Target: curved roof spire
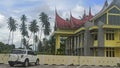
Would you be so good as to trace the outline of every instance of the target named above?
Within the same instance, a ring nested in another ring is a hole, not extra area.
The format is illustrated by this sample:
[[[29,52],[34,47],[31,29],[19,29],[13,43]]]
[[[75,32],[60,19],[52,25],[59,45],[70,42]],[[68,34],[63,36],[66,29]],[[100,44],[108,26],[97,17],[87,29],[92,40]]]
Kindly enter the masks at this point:
[[[85,16],[86,18],[86,10],[84,9],[83,19]]]
[[[108,5],[108,1],[106,0],[105,3],[106,8]]]
[[[91,9],[91,7],[89,7],[89,16],[92,16]]]
[[[68,22],[62,18],[58,15],[57,10],[55,10],[55,16],[56,14],[55,21],[55,28],[65,29],[69,29],[70,27],[70,26],[69,22]]]
[[[75,29],[79,28],[83,23],[84,25],[83,21],[72,16],[72,13],[70,11],[70,23],[72,28]]]
[[[102,11],[108,7],[108,1],[106,0],[102,9]]]
[[[55,6],[55,23],[54,30],[58,29],[57,28],[57,24],[56,20],[57,16],[56,18],[57,14],[57,11]]]

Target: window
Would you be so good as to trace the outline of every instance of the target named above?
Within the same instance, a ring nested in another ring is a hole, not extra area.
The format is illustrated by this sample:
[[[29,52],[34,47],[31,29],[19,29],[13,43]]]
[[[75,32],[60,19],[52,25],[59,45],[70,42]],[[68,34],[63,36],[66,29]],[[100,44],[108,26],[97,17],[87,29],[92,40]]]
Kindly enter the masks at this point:
[[[106,57],[114,57],[115,56],[115,52],[114,48],[106,48]]]
[[[30,51],[28,51],[29,56],[30,55],[34,55],[34,52]]]
[[[97,40],[97,34],[94,34],[94,40]]]
[[[114,33],[106,33],[106,40],[114,40]]]
[[[97,33],[93,33],[95,34],[92,34],[92,36],[94,40],[98,40]]]
[[[90,32],[94,40],[98,40],[98,30],[93,30]]]
[[[79,45],[80,47],[81,39],[81,35],[79,35]]]
[[[114,34],[114,30],[106,30],[106,40],[114,40],[115,39]]]
[[[13,49],[12,54],[25,54],[26,52],[27,51],[19,50],[14,50]]]
[[[106,50],[106,57],[109,57],[109,52],[110,51]]]
[[[109,24],[112,25],[120,25],[119,21],[120,23],[120,16],[110,15],[109,14],[108,21],[109,19]]]

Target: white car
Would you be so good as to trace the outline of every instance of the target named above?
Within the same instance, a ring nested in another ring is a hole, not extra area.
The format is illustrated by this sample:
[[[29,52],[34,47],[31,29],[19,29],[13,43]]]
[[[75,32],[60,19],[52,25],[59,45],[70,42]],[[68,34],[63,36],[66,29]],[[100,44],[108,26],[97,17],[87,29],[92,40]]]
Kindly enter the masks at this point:
[[[9,61],[8,62],[10,66],[14,66],[16,64],[22,64],[26,67],[29,66],[30,63],[35,63],[35,65],[38,65],[39,63],[39,57],[38,59],[37,54],[35,54],[32,50],[24,49],[14,49],[10,55],[9,56]]]

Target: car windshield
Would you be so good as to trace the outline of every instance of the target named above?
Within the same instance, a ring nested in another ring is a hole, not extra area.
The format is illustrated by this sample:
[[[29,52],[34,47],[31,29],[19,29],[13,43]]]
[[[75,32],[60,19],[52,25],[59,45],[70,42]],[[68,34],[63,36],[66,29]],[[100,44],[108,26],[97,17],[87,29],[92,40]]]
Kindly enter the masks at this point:
[[[26,52],[27,51],[19,50],[14,50],[13,49],[12,54],[25,54]]]

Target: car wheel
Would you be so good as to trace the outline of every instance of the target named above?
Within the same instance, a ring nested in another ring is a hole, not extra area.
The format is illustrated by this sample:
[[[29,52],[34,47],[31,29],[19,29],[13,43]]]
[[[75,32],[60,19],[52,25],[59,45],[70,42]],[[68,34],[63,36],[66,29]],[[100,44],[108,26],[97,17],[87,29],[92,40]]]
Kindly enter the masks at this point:
[[[24,65],[26,67],[30,66],[29,65],[29,60],[25,60]]]
[[[37,59],[35,63],[35,65],[39,65],[39,60]]]
[[[14,63],[9,63],[9,64],[12,68],[14,65]]]

